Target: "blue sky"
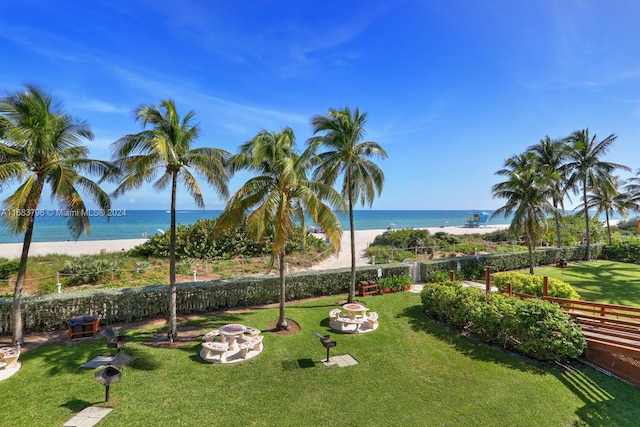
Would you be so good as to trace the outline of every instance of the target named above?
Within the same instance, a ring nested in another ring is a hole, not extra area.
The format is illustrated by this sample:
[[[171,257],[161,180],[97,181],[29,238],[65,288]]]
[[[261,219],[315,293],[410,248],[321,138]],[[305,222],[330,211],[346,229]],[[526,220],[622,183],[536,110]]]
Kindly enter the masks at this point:
[[[263,129],[276,131],[287,125],[295,130],[300,149],[311,135],[310,117],[327,112],[328,108],[357,107],[368,113],[366,139],[381,143],[389,157],[379,163],[386,176],[383,194],[372,204],[374,209],[496,209],[503,201],[491,198],[491,186],[500,181],[494,172],[502,167],[505,158],[521,152],[547,135],[557,138],[586,127],[601,138],[613,133],[619,137],[606,159],[632,167],[635,172],[640,166],[640,33],[637,29],[640,2],[572,0],[507,1],[340,1],[306,2],[283,0],[250,2],[139,0],[122,1],[48,1],[23,0],[5,4],[0,18],[0,90],[12,93],[28,82],[56,94],[68,113],[88,121],[97,138],[87,143],[94,158],[110,159],[110,144],[122,136],[143,129],[134,120],[133,109],[140,104],[157,104],[161,99],[173,98],[182,114],[193,109],[203,131],[196,145],[223,148],[232,152]],[[150,187],[130,192],[112,203],[118,209],[168,209],[169,193],[158,194]],[[205,198],[207,209],[222,209],[225,204],[209,189]],[[179,191],[178,202],[181,209],[195,208],[186,191]],[[230,181],[230,191],[236,190],[249,176],[240,174]]]

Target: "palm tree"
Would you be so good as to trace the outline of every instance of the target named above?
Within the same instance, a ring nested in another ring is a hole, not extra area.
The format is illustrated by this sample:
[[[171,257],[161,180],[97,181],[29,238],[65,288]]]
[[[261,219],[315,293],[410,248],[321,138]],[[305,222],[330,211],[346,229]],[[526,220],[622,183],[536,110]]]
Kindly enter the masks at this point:
[[[267,232],[273,232],[272,256],[278,259],[280,280],[279,305],[280,309],[276,329],[290,329],[285,314],[286,287],[285,282],[285,250],[287,242],[296,222],[303,224],[304,213],[308,214],[310,219],[321,227],[329,238],[334,250],[339,251],[342,232],[342,228],[338,219],[332,210],[332,207],[344,208],[344,202],[338,193],[330,185],[308,179],[307,175],[313,150],[308,149],[301,155],[297,154],[295,147],[295,136],[293,130],[288,127],[279,132],[262,131],[252,139],[241,146],[237,155],[233,156],[230,162],[230,170],[234,172],[245,169],[256,172],[257,176],[249,179],[231,198],[225,210],[218,219],[217,224],[219,230],[223,230],[235,224],[247,215],[247,222],[249,231],[257,241]]]
[[[563,201],[568,192],[567,177],[565,162],[567,155],[567,145],[565,140],[553,140],[548,135],[543,138],[538,143],[527,148],[527,151],[534,153],[537,157],[537,164],[548,172],[557,174],[557,179],[553,186],[553,192],[551,196],[552,202],[555,209],[554,217],[557,240],[557,247],[561,247],[560,222],[560,216],[561,210],[565,210]]]
[[[526,152],[507,159],[503,168],[495,174],[507,177],[506,181],[497,184],[492,187],[493,198],[506,199],[506,203],[492,214],[492,218],[503,213],[505,217],[514,214],[510,228],[515,235],[523,234],[528,248],[530,274],[534,274],[534,266],[535,262],[533,252],[536,242],[540,241],[547,229],[547,214],[554,213],[556,209],[549,201],[555,190],[554,185],[556,176],[538,165],[536,156],[530,152]]]
[[[382,159],[387,158],[387,153],[378,143],[371,141],[363,142],[367,114],[359,112],[358,107],[352,112],[348,106],[341,110],[330,109],[326,116],[314,116],[311,121],[315,135],[323,132],[323,135],[311,137],[309,141],[310,146],[322,146],[328,150],[318,155],[319,163],[317,168],[314,172],[313,178],[333,186],[340,174],[344,175],[341,193],[347,202],[349,215],[351,246],[351,273],[348,302],[355,301],[356,261],[354,219],[353,208],[359,200],[364,207],[365,202],[371,206],[376,195],[381,193],[384,182],[384,175],[382,171],[370,158],[376,156]]]
[[[628,166],[600,160],[606,154],[612,146],[617,137],[614,133],[608,136],[601,141],[597,141],[597,135],[590,136],[588,129],[573,132],[568,138],[570,145],[566,167],[570,172],[569,183],[575,194],[582,192],[582,206],[588,206],[588,191],[597,192],[599,187],[614,186],[613,182],[614,178],[613,171],[617,169],[630,170]],[[591,260],[590,244],[589,215],[588,209],[584,209],[585,221],[585,239],[586,243],[585,260]]]
[[[187,191],[192,197],[200,209],[205,207],[204,199],[199,185],[192,171],[204,177],[222,198],[228,196],[228,176],[224,165],[231,153],[215,148],[191,148],[200,133],[199,125],[193,124],[195,113],[191,110],[181,119],[177,111],[173,99],[161,100],[159,107],[142,105],[135,110],[136,121],[141,121],[143,127],[152,126],[138,133],[127,135],[113,143],[115,163],[124,173],[120,184],[113,193],[116,198],[131,189],[139,188],[144,183],[154,181],[153,185],[156,190],[163,190],[169,185],[171,189],[170,214],[170,268],[169,331],[168,336],[171,341],[177,337],[176,298],[176,199],[178,182],[181,181]]]
[[[592,193],[588,195],[587,209],[596,208],[596,216],[603,212],[605,213],[607,232],[609,244],[612,243],[610,224],[610,218],[615,212],[619,212],[622,217],[626,217],[629,211],[638,210],[638,203],[633,198],[632,194],[619,191],[619,177],[613,177],[611,184],[605,182],[594,189]],[[584,210],[584,204],[578,207]]]
[[[100,182],[93,181],[82,174],[97,175],[104,179],[115,174],[116,169],[108,162],[88,158],[89,149],[80,143],[82,139],[92,139],[93,135],[87,123],[64,113],[62,104],[35,86],[27,85],[23,91],[8,95],[0,99],[0,154],[0,189],[19,182],[17,189],[2,201],[5,214],[3,225],[13,234],[25,233],[13,297],[13,341],[15,345],[22,345],[24,337],[20,300],[26,274],[27,262],[36,217],[40,215],[38,208],[46,183],[50,187],[52,199],[56,200],[68,218],[67,224],[73,238],[77,239],[81,234],[90,232],[89,212],[84,203],[83,194],[88,197],[107,215],[110,208],[110,198],[99,186]]]

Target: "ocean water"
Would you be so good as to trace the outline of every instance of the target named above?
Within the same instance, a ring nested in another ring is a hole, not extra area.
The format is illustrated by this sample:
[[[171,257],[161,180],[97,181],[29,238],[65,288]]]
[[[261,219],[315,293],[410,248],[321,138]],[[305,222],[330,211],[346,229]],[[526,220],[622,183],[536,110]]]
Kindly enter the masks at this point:
[[[170,215],[168,211],[160,210],[117,210],[109,220],[98,211],[92,211],[90,219],[91,231],[89,235],[83,235],[77,240],[109,240],[142,238],[144,231],[150,236],[164,232],[170,227]],[[466,210],[354,210],[354,226],[355,230],[387,229],[390,225],[394,228],[417,228],[447,226],[463,226],[473,212]],[[66,225],[67,219],[57,210],[40,210],[36,218],[32,242],[66,241],[72,239]],[[218,210],[179,210],[177,214],[177,222],[184,225],[195,223],[198,219],[218,217],[222,211]],[[24,235],[11,236],[5,228],[0,228],[0,243],[15,243],[22,242]],[[511,220],[500,217],[487,221],[487,225],[496,224],[508,224]],[[349,230],[348,214],[337,214],[344,229]]]

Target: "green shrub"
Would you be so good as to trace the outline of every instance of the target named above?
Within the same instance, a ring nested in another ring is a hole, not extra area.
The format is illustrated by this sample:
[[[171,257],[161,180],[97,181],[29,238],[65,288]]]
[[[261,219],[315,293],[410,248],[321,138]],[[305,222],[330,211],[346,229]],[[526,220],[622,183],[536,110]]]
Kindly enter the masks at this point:
[[[477,289],[469,287],[465,288],[450,282],[446,284],[429,284],[422,290],[421,297],[424,310],[437,319],[473,333],[485,341],[501,345],[505,348],[511,348],[536,359],[545,360],[560,360],[566,358],[574,358],[580,355],[586,347],[586,341],[579,326],[556,305],[536,299],[521,300],[517,298],[509,298],[499,294],[487,295]]]
[[[640,239],[632,237],[628,237],[621,241],[617,241],[609,245],[604,246],[602,254],[602,258],[614,261],[630,263],[636,263],[640,262]]]
[[[77,258],[70,262],[66,262],[64,267],[58,271],[68,277],[63,284],[70,285],[94,284],[105,279],[109,278],[113,275],[120,275],[121,273],[118,268],[120,263],[119,261],[111,261],[97,257],[83,256]]]
[[[578,324],[572,321],[567,315],[563,313],[559,306],[537,299],[527,299],[520,304],[516,304],[513,332],[514,338],[518,343],[518,350],[540,360],[556,360],[562,355],[574,358],[579,356],[586,347],[586,340]]]
[[[522,293],[537,296],[543,296],[543,277],[523,273],[509,272],[502,272],[493,274],[493,285],[505,292],[507,283],[511,283],[513,292]],[[548,278],[548,296],[552,297],[579,300],[580,296],[571,285],[556,278]]]
[[[378,282],[380,289],[390,289],[395,292],[403,291],[407,286],[413,285],[413,280],[409,276],[404,275],[400,276],[393,276],[381,278]]]
[[[8,260],[0,257],[0,280],[4,280],[9,279],[10,276],[18,272],[19,266],[19,260]]]

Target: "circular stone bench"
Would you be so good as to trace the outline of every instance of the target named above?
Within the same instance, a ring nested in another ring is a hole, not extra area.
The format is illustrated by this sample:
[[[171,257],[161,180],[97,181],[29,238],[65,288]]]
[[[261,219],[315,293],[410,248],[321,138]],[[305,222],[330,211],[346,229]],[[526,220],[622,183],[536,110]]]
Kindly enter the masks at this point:
[[[226,362],[226,353],[229,349],[229,344],[226,342],[212,341],[208,341],[201,344],[205,351],[204,357],[208,359],[209,358],[213,358],[217,353],[219,356],[220,362]]]
[[[243,359],[247,357],[247,353],[249,349],[253,350],[258,351],[260,350],[260,346],[264,336],[258,335],[249,338],[239,343],[239,347],[241,351],[241,355]]]

